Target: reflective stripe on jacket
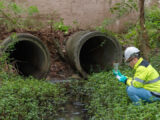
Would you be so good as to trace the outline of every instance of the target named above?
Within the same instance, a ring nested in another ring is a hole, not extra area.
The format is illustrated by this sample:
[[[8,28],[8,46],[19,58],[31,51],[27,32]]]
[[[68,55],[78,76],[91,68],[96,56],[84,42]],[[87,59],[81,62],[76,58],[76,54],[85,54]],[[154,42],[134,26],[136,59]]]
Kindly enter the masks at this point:
[[[131,86],[131,85],[138,88],[143,88],[148,90],[151,91],[160,93],[160,77],[158,72],[146,61],[142,58],[140,58],[137,63],[136,63],[134,67],[135,73],[133,78],[128,77],[127,81],[127,85]]]

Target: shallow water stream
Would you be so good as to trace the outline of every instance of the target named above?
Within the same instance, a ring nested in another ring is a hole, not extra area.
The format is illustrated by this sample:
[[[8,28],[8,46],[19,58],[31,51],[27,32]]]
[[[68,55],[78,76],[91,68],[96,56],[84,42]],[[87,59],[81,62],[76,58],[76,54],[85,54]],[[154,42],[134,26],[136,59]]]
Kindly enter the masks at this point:
[[[58,118],[57,116],[56,120],[88,120],[87,111],[86,107],[85,109],[85,103],[87,102],[83,102],[83,103],[79,101],[85,101],[88,99],[85,97],[81,96],[81,97],[77,94],[75,95],[70,95],[69,101],[63,106],[63,110],[58,113]],[[69,80],[51,80],[49,81],[51,84],[62,83],[70,83],[73,81]]]
[[[69,103],[64,106],[64,111],[60,112],[56,120],[87,120],[86,111],[88,110],[84,109],[84,104],[83,104],[79,102],[72,102],[74,103]]]

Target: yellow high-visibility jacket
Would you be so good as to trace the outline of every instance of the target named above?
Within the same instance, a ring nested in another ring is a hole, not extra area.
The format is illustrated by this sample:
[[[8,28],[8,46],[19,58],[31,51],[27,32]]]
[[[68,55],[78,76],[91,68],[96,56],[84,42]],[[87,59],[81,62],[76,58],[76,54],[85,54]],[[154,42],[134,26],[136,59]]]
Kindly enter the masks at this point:
[[[133,78],[127,77],[128,78],[126,82],[127,85],[131,86],[131,85],[137,88],[143,88],[150,91],[155,92],[156,92],[160,93],[160,77],[158,72],[146,61],[142,58],[139,58],[139,59],[135,65],[134,67],[135,73]]]

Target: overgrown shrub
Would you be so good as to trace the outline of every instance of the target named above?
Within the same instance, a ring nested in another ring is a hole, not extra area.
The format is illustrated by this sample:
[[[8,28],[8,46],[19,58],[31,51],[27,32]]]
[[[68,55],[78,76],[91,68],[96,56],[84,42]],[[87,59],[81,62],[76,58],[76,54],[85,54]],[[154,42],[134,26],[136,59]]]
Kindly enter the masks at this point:
[[[37,18],[38,16],[39,11],[38,8],[35,6],[30,6],[27,8],[24,7],[12,1],[1,0],[0,3],[0,15],[1,19],[0,20],[0,24],[1,26],[5,26],[8,31],[11,31],[18,28],[21,29],[30,29],[34,30],[40,28],[41,28],[42,24],[43,23],[38,20],[40,19],[34,19],[34,18],[37,14]]]
[[[146,29],[147,29],[150,40],[150,43],[153,48],[158,47],[160,46],[159,41],[160,43],[160,9],[158,6],[155,6],[151,7],[152,8],[146,10],[145,18],[146,20],[145,26],[146,24]]]
[[[68,26],[64,24],[63,19],[60,20],[60,21],[53,23],[53,29],[56,31],[61,31],[65,33],[66,34],[68,34],[69,30],[71,27],[72,26]]]
[[[159,47],[160,43],[159,45],[160,33],[160,8],[156,6],[152,6],[154,7],[148,8],[146,9],[145,14],[145,25],[147,32],[147,33],[149,37],[149,41],[151,48],[154,48]],[[118,35],[118,39],[121,39],[121,43],[124,45],[129,45],[127,44],[138,46],[139,43],[138,43],[140,28],[139,23],[135,24],[137,25],[132,25],[126,34],[124,34]]]

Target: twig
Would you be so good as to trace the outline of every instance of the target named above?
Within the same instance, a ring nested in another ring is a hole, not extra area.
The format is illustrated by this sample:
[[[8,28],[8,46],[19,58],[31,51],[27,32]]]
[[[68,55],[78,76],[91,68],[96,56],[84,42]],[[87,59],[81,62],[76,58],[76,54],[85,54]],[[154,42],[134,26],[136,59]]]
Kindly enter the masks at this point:
[[[64,61],[66,61],[65,56],[60,45],[58,41],[58,39],[54,38],[53,41],[54,44],[57,49],[60,56]]]

